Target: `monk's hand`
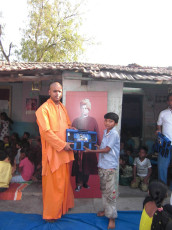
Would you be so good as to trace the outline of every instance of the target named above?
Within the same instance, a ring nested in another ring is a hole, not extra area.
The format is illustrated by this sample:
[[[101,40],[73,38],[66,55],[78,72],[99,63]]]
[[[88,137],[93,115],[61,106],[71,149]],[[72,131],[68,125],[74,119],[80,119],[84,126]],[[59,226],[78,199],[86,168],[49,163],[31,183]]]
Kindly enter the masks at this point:
[[[69,129],[77,130],[75,127],[71,126],[70,125]]]
[[[67,141],[65,148],[64,146],[64,150],[69,151],[73,150],[70,145],[71,144],[73,144],[68,142]]]

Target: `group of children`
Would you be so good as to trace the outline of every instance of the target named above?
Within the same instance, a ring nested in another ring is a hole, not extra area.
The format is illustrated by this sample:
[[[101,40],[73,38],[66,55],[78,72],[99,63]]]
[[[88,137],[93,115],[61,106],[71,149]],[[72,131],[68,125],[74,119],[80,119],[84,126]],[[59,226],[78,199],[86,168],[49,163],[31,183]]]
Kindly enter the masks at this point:
[[[30,139],[29,140],[30,135],[28,132],[24,132],[24,133],[21,139],[14,133],[9,137],[3,137],[9,140],[7,141],[0,141],[0,192],[2,192],[8,189],[10,182],[19,182],[19,183],[23,182],[27,182],[31,180],[36,181],[41,181],[42,162],[41,143],[40,138],[38,138],[34,144],[32,143]]]
[[[163,206],[163,202],[167,195],[167,187],[161,181],[153,181],[149,184],[149,180],[151,173],[151,166],[150,162],[146,157],[146,148],[142,147],[139,152],[139,156],[134,159],[133,166],[129,165],[127,167],[126,163],[129,158],[130,154],[128,151],[128,156],[124,154],[120,157],[120,140],[118,133],[115,127],[118,123],[119,118],[117,114],[111,112],[104,115],[104,121],[105,129],[102,141],[100,146],[97,146],[97,150],[91,150],[85,147],[85,152],[93,153],[91,152],[99,153],[98,166],[98,172],[100,179],[100,188],[102,193],[103,209],[96,214],[99,216],[106,216],[109,220],[108,229],[115,229],[115,219],[117,215],[116,201],[117,195],[118,180],[119,158],[121,167],[120,168],[123,172],[124,177],[130,175],[131,187],[135,188],[141,185],[141,189],[144,191],[148,190],[148,194],[143,203],[143,210],[140,223],[140,230],[167,230],[172,229],[172,208],[171,204]],[[26,181],[31,179],[33,175],[35,164],[37,168],[40,164],[40,161],[34,164],[32,160],[33,151],[29,151],[28,147],[20,146],[17,142],[16,146],[18,149],[16,156],[17,165],[15,169],[15,159],[14,162],[10,155],[10,151],[4,148],[0,152],[0,192],[4,191],[8,187],[8,183],[18,178],[21,180]],[[20,174],[12,177],[12,174],[17,170]]]

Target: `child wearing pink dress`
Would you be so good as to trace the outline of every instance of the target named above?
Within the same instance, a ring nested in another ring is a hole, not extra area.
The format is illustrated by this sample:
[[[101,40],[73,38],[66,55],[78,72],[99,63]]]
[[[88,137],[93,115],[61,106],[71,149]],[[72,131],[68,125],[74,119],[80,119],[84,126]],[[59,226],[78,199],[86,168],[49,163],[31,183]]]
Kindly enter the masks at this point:
[[[29,156],[29,152],[28,152],[27,148],[22,148],[20,154],[19,172],[21,174],[13,176],[11,180],[11,182],[25,182],[31,180],[34,173],[35,166],[34,165]]]

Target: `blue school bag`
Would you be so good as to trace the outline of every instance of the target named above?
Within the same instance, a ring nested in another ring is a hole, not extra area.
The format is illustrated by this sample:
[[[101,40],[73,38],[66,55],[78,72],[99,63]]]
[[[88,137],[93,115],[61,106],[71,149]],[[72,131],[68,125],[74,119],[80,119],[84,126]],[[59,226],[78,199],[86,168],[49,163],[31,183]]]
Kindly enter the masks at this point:
[[[170,154],[172,150],[172,147],[171,142],[166,136],[159,132],[158,135],[157,139],[155,143],[154,150],[162,155],[162,157],[168,157],[168,154]]]

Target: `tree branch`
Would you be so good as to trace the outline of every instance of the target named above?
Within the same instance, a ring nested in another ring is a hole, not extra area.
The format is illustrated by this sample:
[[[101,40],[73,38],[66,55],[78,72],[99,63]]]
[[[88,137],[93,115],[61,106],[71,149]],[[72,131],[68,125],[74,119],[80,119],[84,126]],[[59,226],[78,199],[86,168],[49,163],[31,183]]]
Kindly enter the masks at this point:
[[[9,55],[6,55],[6,54],[3,47],[1,40],[0,41],[0,49],[7,62],[9,62]]]

